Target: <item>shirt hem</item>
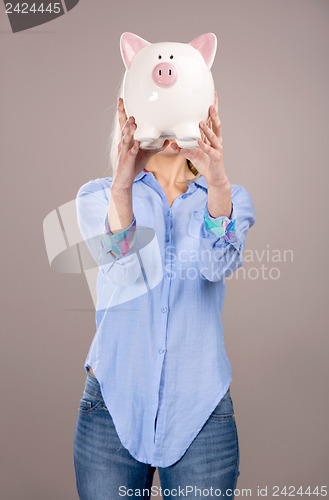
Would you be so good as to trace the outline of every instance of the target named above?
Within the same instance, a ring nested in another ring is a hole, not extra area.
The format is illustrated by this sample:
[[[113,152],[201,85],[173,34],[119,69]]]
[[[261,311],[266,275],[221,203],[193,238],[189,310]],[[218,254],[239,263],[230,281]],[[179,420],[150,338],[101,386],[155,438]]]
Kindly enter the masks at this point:
[[[91,367],[100,387],[103,399],[110,415],[117,434],[122,445],[137,461],[155,467],[165,468],[175,464],[179,460],[181,459],[193,442],[219,403],[227,391],[232,381],[231,375],[227,384],[225,385],[220,397],[217,395],[211,406],[211,412],[207,411],[206,417],[201,421],[201,425],[198,426],[196,431],[193,431],[188,438],[188,445],[181,451],[172,458],[171,458],[166,461],[157,460],[154,456],[151,461],[145,457],[141,457],[135,450],[130,447],[125,439],[122,439],[121,435],[112,416],[111,408],[105,398],[102,383],[97,374],[98,370],[91,365],[91,361],[86,360],[84,367],[87,373],[88,373],[87,367]]]
[[[148,459],[138,457],[136,452],[130,448],[126,441],[122,439],[117,427],[112,416],[110,406],[106,400],[103,389],[103,387],[102,383],[97,374],[98,370],[99,369],[94,369],[90,362],[85,362],[84,366],[87,373],[87,366],[92,368],[94,374],[100,386],[101,391],[103,399],[106,405],[106,407],[112,419],[113,424],[116,432],[123,447],[138,461],[142,463],[144,463],[148,465],[151,465]]]
[[[231,377],[227,385],[225,385],[220,397],[217,395],[211,406],[211,412],[207,412],[207,416],[203,419],[201,425],[199,425],[196,431],[193,431],[188,439],[189,443],[185,448],[172,458],[164,461],[153,459],[151,461],[144,457],[142,457],[133,449],[128,444],[125,439],[122,439],[121,434],[118,430],[111,413],[110,405],[106,401],[105,396],[103,390],[102,384],[97,375],[98,370],[93,368],[89,363],[85,363],[85,369],[87,372],[87,366],[92,368],[94,374],[100,385],[101,390],[103,398],[109,413],[111,417],[116,431],[122,445],[136,460],[142,463],[155,467],[159,467],[163,468],[168,467],[176,463],[183,456],[199,433],[209,418],[211,414],[219,403],[227,391],[232,381]]]
[[[201,430],[208,420],[211,414],[215,409],[220,402],[223,397],[226,393],[232,381],[232,376],[224,388],[224,391],[220,397],[216,396],[215,402],[212,403],[212,408],[210,412],[206,418],[202,421],[201,425],[198,426],[197,430],[191,433],[189,439],[193,438],[181,453],[180,451],[173,459],[169,459],[169,463],[161,463],[161,461],[152,461],[151,466],[164,468],[175,464],[179,460],[181,459],[193,442]]]

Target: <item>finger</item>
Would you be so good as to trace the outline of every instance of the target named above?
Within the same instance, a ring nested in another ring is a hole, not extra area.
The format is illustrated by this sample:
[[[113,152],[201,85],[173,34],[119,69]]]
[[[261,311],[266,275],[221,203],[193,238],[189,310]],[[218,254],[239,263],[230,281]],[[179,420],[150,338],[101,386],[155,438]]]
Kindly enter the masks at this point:
[[[208,112],[208,117],[206,123],[208,127],[211,127],[211,119],[210,106]]]
[[[204,156],[204,152],[199,149],[190,149],[180,148],[175,142],[171,144],[172,149],[177,153],[188,159],[192,162],[196,160],[200,160],[200,157]]]
[[[136,126],[137,125],[133,124],[129,126],[129,128],[126,133],[122,139],[122,146],[121,151],[125,153],[127,153],[130,145],[132,141],[133,136]]]
[[[130,116],[132,117],[127,118],[129,119],[125,122],[123,129],[122,127],[121,135],[121,139],[122,138],[125,136],[129,129],[132,124],[134,124],[134,117]]]
[[[201,129],[201,137],[202,141],[209,145],[210,145],[210,143],[206,136],[205,135]]]
[[[209,108],[208,113],[208,117],[206,122],[207,126],[211,128],[212,125],[211,124],[210,107]],[[209,141],[201,129],[201,137],[203,141],[207,144],[210,144]]]
[[[202,121],[199,124],[201,129],[204,133],[208,139],[210,143],[210,145],[216,149],[219,149],[221,146],[219,138],[216,133],[212,130]]]
[[[198,143],[202,151],[206,154],[211,158],[215,159],[217,158],[218,160],[218,155],[219,151],[211,146],[208,145],[204,143],[199,139],[198,138]]]
[[[151,151],[155,153],[155,154],[161,151],[167,147],[170,141],[167,139],[166,139],[163,144],[161,148],[153,149],[155,150],[149,150]]]
[[[170,142],[167,138],[164,142],[162,147],[154,151],[158,152],[162,151],[164,149],[169,145]]]
[[[129,151],[129,154],[134,157],[136,156],[140,148],[140,141],[136,140],[133,146]]]
[[[207,121],[206,120],[206,124],[210,129],[211,131],[212,129],[212,123],[210,113],[210,107],[209,110],[209,117]],[[210,146],[210,142],[209,141],[203,132],[202,133],[202,140],[207,144]]]
[[[213,126],[211,116],[211,107],[210,105],[209,110],[208,119],[206,123],[207,126],[212,130],[213,130]],[[201,132],[202,139],[206,144],[211,145],[209,140],[207,138],[203,132]]]
[[[120,96],[118,103],[118,114],[121,130],[123,129],[125,122],[126,124],[127,118],[126,113],[124,107],[123,99]]]
[[[218,113],[216,109],[216,107],[212,106],[211,112],[212,128],[217,137],[221,137],[222,131],[222,127],[221,122],[219,118]]]
[[[133,116],[131,116],[127,119],[126,120],[126,115],[124,109],[123,102],[122,98],[120,98],[122,106],[121,111],[121,124],[120,122],[121,129],[121,139],[123,138],[129,129],[130,125],[136,122]],[[123,124],[123,126],[121,126],[122,122]],[[123,114],[122,112],[123,109]]]
[[[221,129],[221,123],[218,114],[218,95],[217,91],[215,91],[215,95],[214,106],[212,106],[210,111],[212,123],[215,126],[212,126],[212,130],[216,133],[217,137],[221,137],[222,130]]]

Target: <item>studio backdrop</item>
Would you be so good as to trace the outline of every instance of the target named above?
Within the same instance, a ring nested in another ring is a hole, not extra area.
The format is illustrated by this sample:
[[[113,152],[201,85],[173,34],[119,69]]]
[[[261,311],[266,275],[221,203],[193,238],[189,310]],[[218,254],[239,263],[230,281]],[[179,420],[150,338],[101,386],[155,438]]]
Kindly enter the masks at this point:
[[[222,316],[226,350],[232,366],[231,390],[240,445],[240,474],[235,495],[252,497],[293,495],[310,498],[327,495],[328,473],[328,286],[328,226],[327,221],[329,80],[328,55],[329,3],[325,0],[241,0],[171,1],[65,1],[33,10],[33,2],[0,4],[1,73],[2,257],[1,285],[2,295],[2,396],[1,497],[7,500],[77,499],[73,461],[73,438],[85,377],[84,362],[95,331],[97,267],[87,250],[77,224],[75,198],[80,187],[91,179],[112,177],[116,167],[111,162],[111,137],[120,86],[125,69],[120,52],[120,35],[125,32],[134,33],[152,43],[165,41],[187,43],[206,32],[217,36],[217,54],[211,69],[218,96],[218,112],[222,125],[226,172],[231,182],[246,187],[253,200],[257,221],[247,235],[243,266],[226,278],[226,297]],[[157,471],[153,484],[160,487]]]

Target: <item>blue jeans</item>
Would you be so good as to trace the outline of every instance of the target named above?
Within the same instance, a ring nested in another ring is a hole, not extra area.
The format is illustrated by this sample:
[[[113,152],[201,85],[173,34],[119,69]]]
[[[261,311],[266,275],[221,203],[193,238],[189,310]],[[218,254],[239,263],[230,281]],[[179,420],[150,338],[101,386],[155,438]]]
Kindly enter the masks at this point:
[[[78,414],[75,431],[73,449],[76,484],[80,500],[113,500],[124,498],[150,499],[154,472],[156,468],[136,460],[122,445],[116,432],[111,416],[105,405],[97,379],[88,372]],[[239,447],[237,430],[232,401],[229,388],[226,393],[185,453],[176,463],[164,468],[158,467],[158,472],[161,484],[163,498],[169,499],[186,498],[210,498],[233,499],[239,473]],[[153,496],[161,498],[160,488],[153,486]]]

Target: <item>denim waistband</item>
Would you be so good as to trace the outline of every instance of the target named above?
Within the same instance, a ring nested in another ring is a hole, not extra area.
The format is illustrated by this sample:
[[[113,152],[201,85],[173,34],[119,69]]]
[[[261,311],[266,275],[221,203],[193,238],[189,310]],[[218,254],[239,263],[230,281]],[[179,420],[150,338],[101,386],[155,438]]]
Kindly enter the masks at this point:
[[[85,391],[90,394],[103,399],[99,382],[98,382],[97,378],[92,375],[91,375],[89,371],[87,371],[85,385]]]

